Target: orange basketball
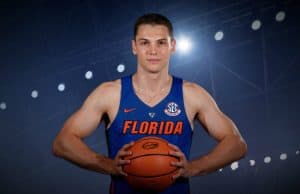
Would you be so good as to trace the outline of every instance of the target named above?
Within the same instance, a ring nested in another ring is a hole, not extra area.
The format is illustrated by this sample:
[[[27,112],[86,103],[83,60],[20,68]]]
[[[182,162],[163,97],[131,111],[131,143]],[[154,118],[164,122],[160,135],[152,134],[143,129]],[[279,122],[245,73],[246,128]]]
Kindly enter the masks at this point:
[[[126,157],[123,159],[128,159],[131,161],[130,164],[124,166],[123,170],[129,175],[125,177],[128,183],[134,187],[140,189],[152,190],[157,191],[161,191],[165,189],[171,185],[174,181],[171,177],[178,172],[178,168],[171,165],[171,161],[179,161],[176,157],[169,155],[169,151],[173,149],[168,146],[168,142],[166,140],[156,137],[147,137],[137,140],[133,146],[127,150],[132,152],[132,155]]]

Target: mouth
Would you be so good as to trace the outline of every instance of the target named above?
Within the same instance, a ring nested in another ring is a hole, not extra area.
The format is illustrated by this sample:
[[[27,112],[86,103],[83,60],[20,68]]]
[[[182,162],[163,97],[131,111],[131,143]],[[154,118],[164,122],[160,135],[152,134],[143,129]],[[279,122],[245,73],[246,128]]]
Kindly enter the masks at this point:
[[[153,64],[159,63],[160,61],[160,59],[147,59],[147,61]]]

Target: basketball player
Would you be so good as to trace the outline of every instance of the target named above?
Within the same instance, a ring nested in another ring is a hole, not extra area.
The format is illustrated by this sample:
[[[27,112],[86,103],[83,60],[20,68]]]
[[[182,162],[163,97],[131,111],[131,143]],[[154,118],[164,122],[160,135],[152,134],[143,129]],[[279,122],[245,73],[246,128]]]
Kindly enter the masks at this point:
[[[174,38],[172,25],[166,17],[158,14],[146,14],[137,19],[134,29],[134,36],[132,42],[132,52],[137,58],[137,71],[133,74],[114,81],[103,83],[94,90],[87,98],[80,109],[68,119],[54,141],[53,146],[54,154],[87,169],[105,174],[111,175],[112,179],[110,193],[122,194],[143,193],[145,191],[135,191],[124,180],[125,173],[121,167],[131,162],[121,158],[131,154],[127,149],[134,144],[135,140],[147,136],[156,136],[166,139],[175,150],[169,154],[178,157],[180,161],[171,164],[180,168],[179,172],[173,177],[177,181],[162,193],[177,194],[175,193],[185,194],[189,193],[189,187],[188,178],[193,176],[202,175],[215,171],[234,161],[241,159],[246,154],[247,146],[234,123],[219,109],[211,96],[199,85],[178,78],[169,74],[169,61],[171,56],[175,51],[176,42]],[[192,160],[189,156],[194,125],[194,120],[198,120],[207,131],[218,143],[209,153]],[[108,117],[107,128],[107,136],[109,152],[109,157],[93,152],[82,140],[90,135],[105,117]]]

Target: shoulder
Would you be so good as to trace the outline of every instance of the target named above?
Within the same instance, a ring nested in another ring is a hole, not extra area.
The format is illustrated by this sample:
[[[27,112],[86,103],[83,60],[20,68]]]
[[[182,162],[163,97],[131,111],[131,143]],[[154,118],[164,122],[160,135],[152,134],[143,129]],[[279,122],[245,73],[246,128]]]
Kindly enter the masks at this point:
[[[207,92],[207,90],[202,87],[198,84],[193,82],[191,82],[184,80],[183,83],[183,90],[184,98],[185,102],[189,104],[191,106],[195,106],[199,108],[206,106],[210,104],[215,104],[214,100],[211,95]]]
[[[199,96],[206,95],[207,93],[207,91],[202,87],[196,83],[187,81],[185,80],[183,80],[183,89],[184,93],[186,93],[193,96],[195,95],[199,97]]]
[[[92,93],[95,93],[97,95],[106,96],[120,92],[121,86],[121,81],[122,80],[118,79],[113,81],[104,82],[97,86]]]
[[[120,97],[121,83],[120,79],[112,81],[104,82],[99,85],[90,93],[85,102],[85,103],[93,105],[96,105],[96,107],[101,106],[101,107],[109,105],[110,103],[114,103],[119,100]]]

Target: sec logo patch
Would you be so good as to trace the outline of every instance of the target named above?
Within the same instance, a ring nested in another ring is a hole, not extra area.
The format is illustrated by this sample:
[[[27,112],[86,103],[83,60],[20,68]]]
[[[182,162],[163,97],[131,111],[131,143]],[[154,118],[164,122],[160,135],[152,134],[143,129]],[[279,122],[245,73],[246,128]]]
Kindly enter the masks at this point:
[[[175,103],[175,102],[172,102],[168,103],[164,111],[166,115],[167,114],[169,116],[176,116],[180,114],[181,113],[181,109],[179,108],[178,104]]]

